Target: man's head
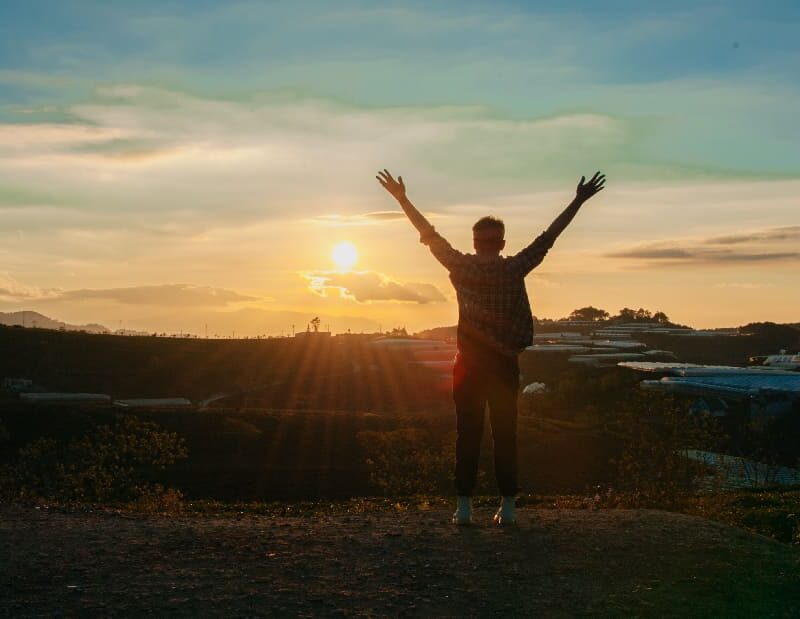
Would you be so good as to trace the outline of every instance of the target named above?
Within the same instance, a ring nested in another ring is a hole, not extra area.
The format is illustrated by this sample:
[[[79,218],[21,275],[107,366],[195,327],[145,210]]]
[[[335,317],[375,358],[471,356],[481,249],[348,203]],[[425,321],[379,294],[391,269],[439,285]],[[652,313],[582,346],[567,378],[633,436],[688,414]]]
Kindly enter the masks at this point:
[[[477,255],[482,256],[495,256],[499,254],[505,246],[504,234],[505,230],[503,221],[493,216],[487,216],[478,220],[473,226],[473,244]]]

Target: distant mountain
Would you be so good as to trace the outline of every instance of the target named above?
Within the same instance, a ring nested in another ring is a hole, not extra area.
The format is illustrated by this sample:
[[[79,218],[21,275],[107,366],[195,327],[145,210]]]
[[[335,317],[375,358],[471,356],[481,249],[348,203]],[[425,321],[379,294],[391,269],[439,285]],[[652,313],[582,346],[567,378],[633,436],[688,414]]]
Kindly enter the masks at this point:
[[[298,331],[305,331],[315,313],[247,308],[234,311],[218,311],[194,310],[190,308],[177,312],[152,314],[146,318],[127,321],[136,328],[117,329],[111,330],[100,324],[73,325],[52,319],[34,311],[0,313],[0,325],[23,326],[24,313],[24,326],[71,331],[83,331],[100,334],[131,335],[149,336],[158,333],[165,335],[175,335],[179,333],[196,336],[207,333],[209,337],[227,337],[231,336],[250,337],[291,333],[294,327]],[[318,314],[322,330],[328,330],[329,325],[334,332],[370,333],[379,331],[379,323],[372,319],[355,316]]]
[[[33,328],[38,328],[71,331],[84,331],[90,333],[106,334],[112,332],[103,325],[93,323],[81,325],[74,325],[52,319],[37,312],[28,310],[6,313],[0,311],[0,324],[8,326],[21,326]]]

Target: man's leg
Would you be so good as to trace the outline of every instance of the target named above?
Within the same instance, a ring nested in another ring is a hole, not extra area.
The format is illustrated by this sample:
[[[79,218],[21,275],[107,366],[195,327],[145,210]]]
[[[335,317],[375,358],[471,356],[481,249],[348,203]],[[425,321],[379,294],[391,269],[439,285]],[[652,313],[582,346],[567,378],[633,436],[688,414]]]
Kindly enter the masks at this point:
[[[488,396],[494,448],[494,462],[496,478],[501,495],[505,497],[513,497],[518,491],[517,432],[517,402],[519,383],[519,367],[516,357],[499,361],[492,373],[492,382]]]
[[[455,480],[457,495],[468,497],[472,495],[476,481],[479,461],[480,449],[484,423],[486,396],[481,373],[473,367],[469,367],[460,353],[454,366],[453,393],[456,408],[457,426]]]

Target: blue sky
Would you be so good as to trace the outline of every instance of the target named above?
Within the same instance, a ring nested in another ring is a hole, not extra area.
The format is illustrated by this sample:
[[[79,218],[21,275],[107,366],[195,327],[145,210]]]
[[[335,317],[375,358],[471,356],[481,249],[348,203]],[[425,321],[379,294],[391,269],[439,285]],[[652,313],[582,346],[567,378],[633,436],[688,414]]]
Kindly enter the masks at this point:
[[[656,305],[690,323],[709,323],[713,318],[689,297],[687,262],[644,263],[670,284],[642,286],[636,274],[653,247],[691,247],[692,270],[720,287],[721,299],[740,310],[721,319],[732,322],[771,318],[744,301],[758,284],[773,302],[772,319],[788,320],[797,300],[783,280],[798,265],[783,231],[797,223],[796,183],[800,180],[799,124],[800,4],[793,2],[562,3],[500,2],[7,2],[0,6],[0,216],[4,217],[0,310],[28,306],[98,320],[124,309],[133,325],[169,321],[155,310],[154,286],[179,284],[225,290],[196,312],[241,310],[229,299],[246,298],[261,311],[311,311],[394,320],[408,315],[408,303],[356,300],[344,290],[324,297],[306,284],[328,266],[321,254],[297,246],[324,243],[335,230],[357,244],[368,281],[434,285],[447,294],[447,282],[418,247],[401,265],[384,255],[381,234],[393,238],[406,222],[364,216],[395,207],[370,184],[374,168],[388,166],[404,174],[421,206],[467,248],[469,219],[489,208],[508,218],[510,246],[545,226],[567,199],[577,177],[600,167],[610,176],[603,203],[571,235],[550,269],[551,292],[542,282],[540,315],[560,315],[581,303]],[[759,245],[736,254],[737,273],[703,243],[729,234],[743,234]],[[416,327],[453,321],[453,298],[415,307]],[[77,306],[75,290],[114,290],[120,287],[139,288],[145,301],[137,305],[129,294],[109,294],[108,306],[98,306],[98,294]],[[267,248],[249,235],[278,223],[286,232]]]
[[[604,3],[601,10],[587,2],[569,3],[556,11],[534,3],[360,3],[212,2],[11,2],[0,7],[0,65],[6,74],[2,83],[5,121],[30,120],[15,113],[13,105],[46,107],[38,118],[57,119],[67,105],[90,97],[98,83],[132,82],[216,97],[248,98],[267,91],[340,100],[350,104],[374,106],[431,105],[485,106],[488,113],[523,119],[574,112],[588,112],[622,116],[654,134],[642,147],[642,156],[724,172],[794,175],[800,167],[800,153],[794,146],[799,131],[792,115],[798,87],[792,77],[800,71],[800,54],[796,34],[800,19],[798,3]]]

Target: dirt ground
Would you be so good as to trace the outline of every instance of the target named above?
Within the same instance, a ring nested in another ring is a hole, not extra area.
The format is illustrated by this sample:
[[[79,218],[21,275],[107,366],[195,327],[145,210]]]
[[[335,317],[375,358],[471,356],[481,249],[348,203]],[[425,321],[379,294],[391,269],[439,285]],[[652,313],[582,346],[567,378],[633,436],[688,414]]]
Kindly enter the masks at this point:
[[[787,617],[800,615],[800,551],[759,536],[695,517],[652,510],[521,510],[518,526],[498,529],[490,525],[491,510],[478,510],[476,527],[456,528],[448,523],[449,512],[438,510],[296,517],[247,516],[216,517],[202,516],[163,517],[61,512],[0,504],[0,615],[14,617],[57,616],[455,616],[722,616]]]

